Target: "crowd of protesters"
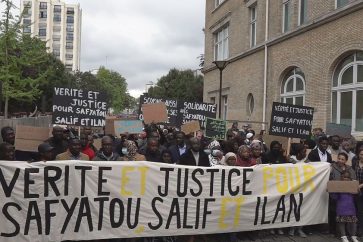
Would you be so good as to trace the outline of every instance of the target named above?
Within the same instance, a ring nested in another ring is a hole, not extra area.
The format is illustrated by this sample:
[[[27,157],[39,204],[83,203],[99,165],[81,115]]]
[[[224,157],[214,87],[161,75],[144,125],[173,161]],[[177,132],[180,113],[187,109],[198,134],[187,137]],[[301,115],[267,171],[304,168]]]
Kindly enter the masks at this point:
[[[244,124],[240,130],[237,123],[233,123],[232,127],[227,131],[226,140],[212,140],[205,137],[202,131],[186,134],[171,127],[152,124],[146,126],[143,133],[135,135],[124,134],[119,137],[105,134],[101,139],[101,146],[99,150],[94,146],[94,138],[91,128],[83,128],[80,137],[76,136],[74,131],[57,126],[53,128],[52,137],[40,144],[36,153],[19,151],[14,148],[15,132],[11,127],[5,127],[0,130],[3,141],[0,145],[0,160],[10,161],[15,160],[31,162],[43,162],[55,160],[81,160],[104,161],[145,161],[167,163],[183,165],[208,167],[217,166],[232,166],[249,167],[261,164],[281,164],[285,163],[324,162],[331,163],[331,180],[358,180],[363,192],[363,142],[358,142],[352,137],[326,136],[320,128],[314,130],[311,138],[291,145],[291,149],[289,153],[284,150],[282,144],[277,141],[272,141],[269,145],[264,142],[263,132],[257,135],[250,125]],[[363,235],[363,193],[355,194],[330,194],[329,205],[329,224],[330,232],[340,237],[343,242],[349,241],[348,236],[354,242],[358,241],[357,236]],[[270,233],[304,237],[308,236],[303,227],[295,227],[286,230],[280,229],[270,231]],[[158,238],[152,238],[152,241],[190,241],[190,236],[176,238],[172,237]],[[229,235],[223,235],[223,241],[237,241],[242,236],[248,236],[248,232]],[[115,239],[105,241],[124,241]]]

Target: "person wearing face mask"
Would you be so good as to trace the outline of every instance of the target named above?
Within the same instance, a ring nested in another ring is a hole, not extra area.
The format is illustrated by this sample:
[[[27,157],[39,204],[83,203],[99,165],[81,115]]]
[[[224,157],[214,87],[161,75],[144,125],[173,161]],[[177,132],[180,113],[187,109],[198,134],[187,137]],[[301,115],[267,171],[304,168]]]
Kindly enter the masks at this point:
[[[134,141],[127,140],[124,142],[124,146],[126,146],[122,148],[122,152],[124,156],[123,159],[125,161],[145,161],[147,160],[145,156],[138,153],[137,151],[137,147]]]
[[[262,163],[265,164],[278,164],[287,163],[287,159],[282,148],[282,145],[277,141],[272,141],[270,145],[270,151],[262,155]]]
[[[320,137],[318,142],[318,146],[309,153],[308,157],[308,161],[315,162],[324,162],[333,163],[331,154],[327,151],[329,144],[329,139],[325,136],[321,136],[323,137]]]
[[[209,163],[210,161],[210,166],[221,165],[225,165],[225,159],[221,150],[221,147],[219,142],[215,140],[208,145],[208,147],[207,152],[211,154],[208,155]]]

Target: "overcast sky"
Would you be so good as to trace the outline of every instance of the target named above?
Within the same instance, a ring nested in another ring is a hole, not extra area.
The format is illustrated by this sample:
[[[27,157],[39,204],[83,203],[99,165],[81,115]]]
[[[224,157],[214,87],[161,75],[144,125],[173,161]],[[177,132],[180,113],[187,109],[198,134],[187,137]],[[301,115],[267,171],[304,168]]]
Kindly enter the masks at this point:
[[[67,3],[80,3],[83,12],[82,37],[81,70],[85,71],[98,68],[101,64],[120,73],[127,79],[129,92],[136,97],[145,91],[145,84],[151,81],[156,82],[158,78],[164,75],[173,67],[184,69],[197,69],[199,62],[197,58],[204,50],[204,36],[203,32],[205,11],[205,0],[83,0],[66,0]]]

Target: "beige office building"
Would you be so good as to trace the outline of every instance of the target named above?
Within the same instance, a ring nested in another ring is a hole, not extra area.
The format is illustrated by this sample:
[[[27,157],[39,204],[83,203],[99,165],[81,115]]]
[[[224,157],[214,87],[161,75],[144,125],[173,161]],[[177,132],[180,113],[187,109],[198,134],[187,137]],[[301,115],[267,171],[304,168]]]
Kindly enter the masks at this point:
[[[25,9],[23,17],[24,32],[38,37],[46,42],[50,52],[51,52],[65,64],[67,70],[75,71],[80,69],[81,37],[82,11],[79,4],[67,4],[63,1],[59,0],[21,0],[21,12]]]
[[[272,103],[278,101],[300,105],[315,107],[314,122],[314,127],[326,127],[326,123],[330,122],[351,125],[353,134],[361,135],[363,131],[363,0],[206,0],[205,47],[205,65],[203,71],[205,75],[204,92],[204,101],[219,103],[219,71],[212,62],[216,60],[226,60],[231,61],[223,71],[222,104],[222,117],[228,120],[256,121],[254,126],[256,130],[260,128],[268,128],[271,113]],[[265,126],[257,122],[266,122]]]

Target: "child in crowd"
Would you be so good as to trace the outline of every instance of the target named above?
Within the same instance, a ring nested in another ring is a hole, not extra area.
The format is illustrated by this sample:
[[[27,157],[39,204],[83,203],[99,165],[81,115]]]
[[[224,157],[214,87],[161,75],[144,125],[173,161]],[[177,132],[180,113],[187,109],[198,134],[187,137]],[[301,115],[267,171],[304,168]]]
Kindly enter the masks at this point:
[[[351,241],[355,242],[359,242],[356,235],[357,222],[358,222],[354,200],[353,194],[347,193],[336,193],[332,194],[332,198],[336,200],[336,218],[337,226],[341,236],[342,242],[350,242],[347,236],[346,229],[348,233],[351,237]],[[341,176],[341,181],[348,181],[352,180],[350,173],[348,171],[344,171]]]

